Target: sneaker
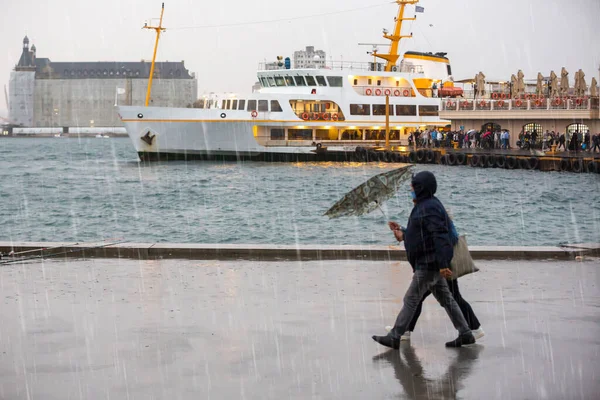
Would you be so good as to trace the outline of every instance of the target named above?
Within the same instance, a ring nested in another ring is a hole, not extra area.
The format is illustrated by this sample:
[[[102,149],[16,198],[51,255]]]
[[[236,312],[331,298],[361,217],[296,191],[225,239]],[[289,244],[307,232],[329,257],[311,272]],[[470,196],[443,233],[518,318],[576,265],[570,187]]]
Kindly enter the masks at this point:
[[[372,336],[372,339],[378,343],[384,346],[394,349],[399,349],[400,345],[400,341],[397,339],[395,339],[389,334],[385,336]]]
[[[410,341],[411,331],[405,331],[401,336],[401,341]],[[391,330],[394,328],[391,326],[386,326],[385,329],[388,333],[392,331]]]
[[[474,330],[472,330],[472,333],[476,340],[478,340],[484,336],[485,334],[485,333],[481,326],[478,329]]]
[[[471,332],[463,334],[462,334],[458,336],[458,338],[452,341],[446,343],[445,346],[448,347],[457,348],[466,345],[474,344],[475,342],[475,338]]]

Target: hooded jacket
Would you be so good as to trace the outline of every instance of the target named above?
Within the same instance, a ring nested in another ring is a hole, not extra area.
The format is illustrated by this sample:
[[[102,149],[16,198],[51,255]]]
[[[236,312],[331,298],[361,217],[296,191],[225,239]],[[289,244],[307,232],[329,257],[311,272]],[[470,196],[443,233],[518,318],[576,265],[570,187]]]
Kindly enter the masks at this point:
[[[453,255],[453,248],[451,234],[451,221],[442,203],[434,196],[437,189],[437,183],[434,175],[428,171],[424,171],[415,175],[412,180],[412,185],[416,195],[415,205],[412,211],[405,231],[404,242],[408,260],[414,270],[433,270],[438,271],[445,268],[449,268]]]

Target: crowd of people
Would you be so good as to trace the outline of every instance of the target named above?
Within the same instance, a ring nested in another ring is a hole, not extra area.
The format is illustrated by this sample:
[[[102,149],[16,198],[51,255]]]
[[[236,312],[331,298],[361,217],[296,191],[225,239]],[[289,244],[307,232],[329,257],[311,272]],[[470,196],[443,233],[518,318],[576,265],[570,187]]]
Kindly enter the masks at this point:
[[[459,148],[504,149],[511,149],[510,140],[510,132],[505,129],[492,131],[488,130],[477,131],[473,130],[466,132],[462,131],[442,131],[434,129],[422,131],[418,130],[410,134],[408,140],[409,146],[413,146],[427,148],[452,148],[456,142]],[[562,133],[548,130],[541,134],[534,130],[532,131],[521,131],[518,136],[517,147],[521,149],[539,149],[543,151],[550,150],[553,145],[557,146],[557,151],[578,151],[600,152],[600,133],[594,135],[577,131],[573,133],[566,132]]]
[[[472,130],[465,133],[463,130],[446,132],[435,129],[420,132],[419,130],[409,135],[409,146],[414,145],[416,140],[416,146],[427,148],[454,147],[454,143],[457,143],[458,148],[510,149],[510,134],[508,130],[500,130],[493,132],[489,131],[478,131]]]
[[[572,133],[568,132],[562,133],[548,130],[540,135],[536,130],[521,132],[519,136],[519,147],[527,149],[532,148],[539,148],[543,151],[551,149],[553,145],[557,146],[556,150],[580,152],[578,151],[600,152],[600,134],[591,135],[590,133],[585,133],[577,131]]]

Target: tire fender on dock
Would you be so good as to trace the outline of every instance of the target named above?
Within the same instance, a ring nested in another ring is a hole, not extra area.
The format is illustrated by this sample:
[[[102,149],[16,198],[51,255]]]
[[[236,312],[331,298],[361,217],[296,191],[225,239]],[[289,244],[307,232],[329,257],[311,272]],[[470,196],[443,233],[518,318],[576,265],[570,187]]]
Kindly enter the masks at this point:
[[[509,169],[515,169],[517,165],[517,159],[513,157],[507,157],[506,160],[506,167]]]
[[[506,164],[506,157],[504,156],[498,156],[496,159],[496,167],[499,168],[505,168]]]
[[[435,154],[432,150],[428,150],[425,155],[425,161],[428,163],[433,163],[435,160]]]
[[[408,158],[409,162],[414,163],[416,163],[417,159],[417,154],[413,151],[412,150],[409,154]]]
[[[462,153],[460,153],[456,156],[457,164],[460,165],[464,165],[466,162],[467,158],[466,154]]]
[[[447,158],[447,164],[452,166],[457,164],[457,157],[455,154],[451,153],[446,156]]]
[[[571,167],[568,159],[562,158],[559,164],[559,167],[560,171],[565,172],[570,171]]]
[[[480,160],[480,156],[478,155],[473,155],[470,160],[470,164],[472,167],[476,167],[478,165]]]
[[[583,164],[581,160],[580,159],[576,159],[572,161],[572,171],[578,173],[582,172],[583,168]]]
[[[423,162],[425,158],[425,151],[421,149],[419,150],[418,150],[416,154],[416,158],[419,163]]]

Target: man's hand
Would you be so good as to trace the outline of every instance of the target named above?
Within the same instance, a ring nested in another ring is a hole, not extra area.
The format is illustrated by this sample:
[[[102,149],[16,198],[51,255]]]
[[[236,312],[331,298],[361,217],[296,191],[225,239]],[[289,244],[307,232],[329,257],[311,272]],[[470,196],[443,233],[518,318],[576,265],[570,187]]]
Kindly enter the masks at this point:
[[[452,277],[452,272],[449,268],[445,268],[440,270],[440,274],[445,278],[448,279]]]
[[[402,231],[400,230],[393,230],[394,235],[396,239],[398,242],[402,242],[404,240],[404,236]]]
[[[399,224],[395,222],[391,221],[387,223],[389,227],[392,231],[396,231],[401,229]]]

